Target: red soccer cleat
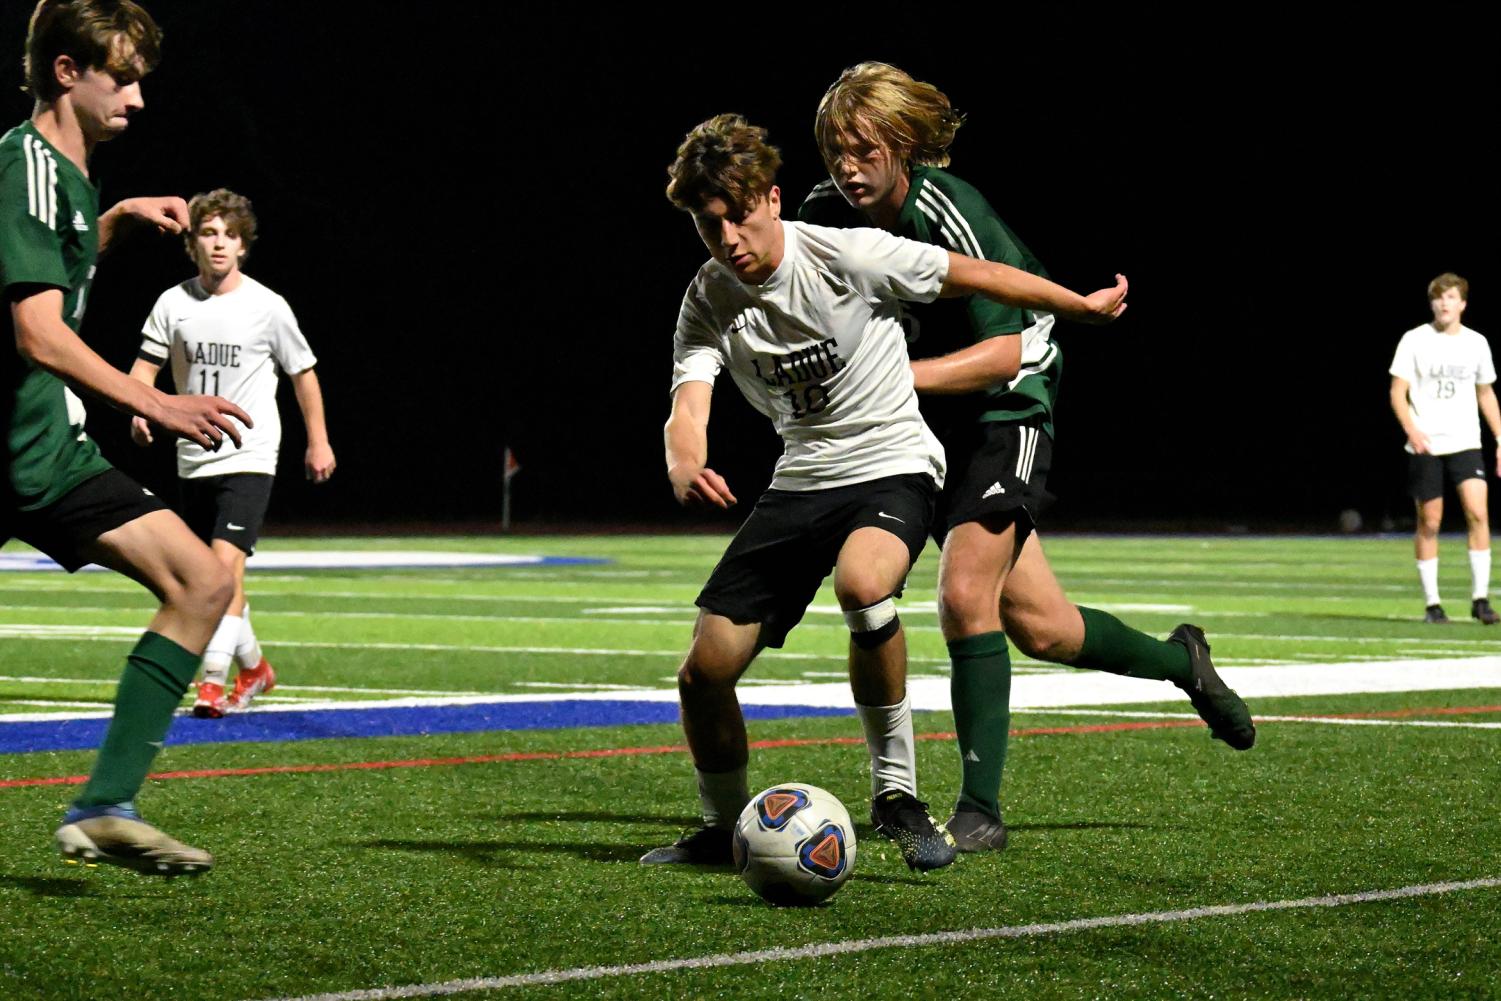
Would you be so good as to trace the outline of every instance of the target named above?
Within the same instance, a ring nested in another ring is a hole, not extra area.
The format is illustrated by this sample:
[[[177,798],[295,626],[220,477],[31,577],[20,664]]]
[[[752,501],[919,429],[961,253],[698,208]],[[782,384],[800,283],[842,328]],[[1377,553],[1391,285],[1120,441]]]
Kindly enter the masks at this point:
[[[195,701],[192,708],[192,714],[198,718],[215,719],[223,717],[228,707],[223,686],[219,684],[205,681],[199,684]]]
[[[276,678],[274,670],[264,657],[254,669],[241,669],[236,677],[233,691],[227,701],[227,711],[234,712],[245,711],[256,696],[273,689],[276,683]]]

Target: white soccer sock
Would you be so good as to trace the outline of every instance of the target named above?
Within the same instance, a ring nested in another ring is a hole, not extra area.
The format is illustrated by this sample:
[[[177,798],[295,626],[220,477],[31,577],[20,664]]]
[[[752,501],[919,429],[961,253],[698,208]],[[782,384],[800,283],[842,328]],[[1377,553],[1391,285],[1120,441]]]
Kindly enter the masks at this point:
[[[695,769],[703,819],[706,826],[731,828],[750,799],[747,786],[746,767],[742,765],[738,768],[727,772],[713,773]]]
[[[1491,553],[1489,549],[1483,550],[1470,550],[1468,554],[1472,577],[1472,599],[1488,598],[1491,567]]]
[[[242,627],[242,619],[237,616],[225,615],[215,631],[202,658],[203,681],[223,685],[227,684],[229,666],[234,657],[235,646]]]
[[[1425,605],[1429,606],[1439,604],[1438,575],[1438,558],[1416,561],[1416,566],[1425,597]]]
[[[249,612],[248,601],[242,609],[242,625],[234,651],[234,657],[240,668],[250,670],[258,666],[262,658],[263,654],[252,627]]]
[[[916,796],[915,744],[909,696],[905,696],[897,705],[882,707],[855,705],[866,739],[871,761],[873,797],[888,789],[898,789]]]

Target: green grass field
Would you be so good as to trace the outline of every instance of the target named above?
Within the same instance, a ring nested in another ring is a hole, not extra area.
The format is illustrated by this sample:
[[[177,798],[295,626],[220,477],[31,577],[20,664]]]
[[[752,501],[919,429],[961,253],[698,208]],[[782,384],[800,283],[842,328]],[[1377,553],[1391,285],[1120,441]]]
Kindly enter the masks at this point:
[[[1170,685],[1156,702],[1017,708],[1004,799],[1012,847],[919,877],[862,822],[856,876],[826,907],[771,909],[728,871],[638,866],[635,858],[695,824],[691,771],[673,723],[252,742],[169,744],[157,768],[208,775],[152,780],[139,800],[146,817],[217,854],[218,868],[200,880],[152,881],[117,869],[65,867],[48,842],[73,787],[33,782],[86,773],[91,751],[0,752],[0,998],[58,998],[551,997],[1280,997],[1491,997],[1501,995],[1501,687],[1433,687],[1424,672],[1501,665],[1501,633],[1460,618],[1469,584],[1459,542],[1445,542],[1443,583],[1453,626],[1424,626],[1406,539],[1052,538],[1048,551],[1071,596],[1161,636],[1185,619],[1203,625],[1228,676],[1306,664],[1287,676],[1330,677],[1365,667],[1415,677],[1414,689],[1249,697],[1261,724],[1257,748],[1241,755],[1210,739]],[[610,564],[471,569],[262,571],[248,577],[255,625],[282,680],[265,708],[410,701],[429,713],[458,698],[644,698],[669,689],[693,619],[692,599],[727,540],[707,537],[271,540],[264,550],[408,549],[604,557]],[[123,656],[153,609],[146,592],[111,574],[0,573],[0,738],[19,719],[106,711]],[[828,787],[862,820],[870,791],[857,722],[840,715],[751,722],[752,739],[784,743],[752,752],[752,788],[795,779]],[[823,690],[842,679],[847,635],[827,589],[786,647],[753,666],[744,694],[771,684]],[[915,685],[941,686],[947,665],[932,603],[936,560],[930,550],[912,577],[903,605]],[[945,816],[959,781],[951,715],[917,714],[922,791]],[[1065,684],[1079,673],[1021,660],[1017,683]]]

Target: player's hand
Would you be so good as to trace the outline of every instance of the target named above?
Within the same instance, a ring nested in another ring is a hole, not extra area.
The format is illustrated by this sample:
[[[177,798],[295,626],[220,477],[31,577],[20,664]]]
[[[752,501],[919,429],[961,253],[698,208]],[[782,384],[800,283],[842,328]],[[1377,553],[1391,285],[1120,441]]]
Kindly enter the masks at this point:
[[[147,196],[127,199],[118,204],[119,209],[132,219],[154,225],[160,233],[179,234],[191,225],[187,202],[179,196]]]
[[[685,506],[704,504],[716,506],[722,509],[728,509],[738,503],[735,497],[722,477],[711,469],[705,467],[690,479],[684,479],[669,472],[675,496],[678,502]]]
[[[309,444],[305,456],[305,475],[308,480],[316,484],[326,483],[333,474],[336,467],[336,462],[333,450],[326,444]]]
[[[1415,454],[1422,455],[1430,454],[1431,448],[1431,442],[1429,438],[1421,432],[1415,431],[1407,434],[1409,444],[1412,446]]]
[[[136,416],[131,419],[130,432],[132,440],[136,445],[144,447],[153,443],[153,437],[150,427],[150,423],[141,417]]]
[[[1117,273],[1115,286],[1099,290],[1084,297],[1085,311],[1076,317],[1084,322],[1099,324],[1108,323],[1118,318],[1128,307],[1125,301],[1128,289],[1128,282],[1124,275]]]
[[[159,414],[155,416],[154,422],[163,428],[187,439],[210,451],[217,451],[227,437],[238,448],[241,444],[240,430],[234,423],[235,419],[248,428],[254,426],[251,417],[238,406],[222,397],[197,395],[179,396],[163,394],[165,401]]]

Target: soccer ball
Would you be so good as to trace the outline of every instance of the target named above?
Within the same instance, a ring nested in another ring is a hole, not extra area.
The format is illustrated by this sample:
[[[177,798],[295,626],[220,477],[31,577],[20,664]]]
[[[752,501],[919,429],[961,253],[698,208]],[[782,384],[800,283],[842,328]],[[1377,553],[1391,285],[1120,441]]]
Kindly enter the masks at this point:
[[[734,865],[749,887],[773,905],[811,905],[830,897],[851,875],[856,859],[855,831],[846,809],[834,795],[818,787],[789,782],[769,788],[754,797],[737,820],[733,840]]]

